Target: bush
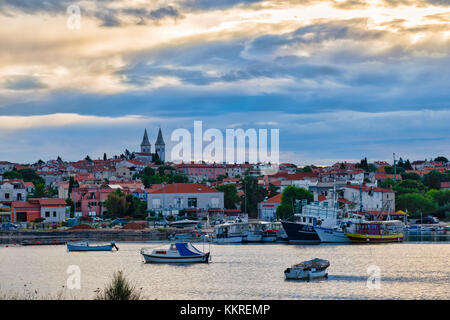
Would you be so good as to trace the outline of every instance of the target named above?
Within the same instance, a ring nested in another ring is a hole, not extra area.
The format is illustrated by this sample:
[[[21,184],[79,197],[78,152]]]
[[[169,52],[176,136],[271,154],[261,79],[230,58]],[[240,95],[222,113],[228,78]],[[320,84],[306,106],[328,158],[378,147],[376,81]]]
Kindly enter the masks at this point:
[[[137,290],[134,284],[127,280],[122,271],[119,271],[115,273],[114,272],[112,280],[103,290],[98,292],[94,300],[137,300],[141,299],[141,292]]]

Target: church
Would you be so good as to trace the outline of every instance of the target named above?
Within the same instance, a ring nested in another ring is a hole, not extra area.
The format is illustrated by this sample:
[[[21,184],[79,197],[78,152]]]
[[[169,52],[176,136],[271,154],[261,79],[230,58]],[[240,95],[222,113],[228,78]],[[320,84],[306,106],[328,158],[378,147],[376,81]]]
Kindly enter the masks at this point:
[[[156,162],[158,158],[163,164],[165,161],[165,145],[162,134],[161,128],[159,128],[157,139],[155,143],[155,151],[153,154],[151,150],[151,145],[148,138],[147,130],[145,129],[144,135],[143,139],[141,143],[141,152],[135,152],[135,159],[147,163]]]

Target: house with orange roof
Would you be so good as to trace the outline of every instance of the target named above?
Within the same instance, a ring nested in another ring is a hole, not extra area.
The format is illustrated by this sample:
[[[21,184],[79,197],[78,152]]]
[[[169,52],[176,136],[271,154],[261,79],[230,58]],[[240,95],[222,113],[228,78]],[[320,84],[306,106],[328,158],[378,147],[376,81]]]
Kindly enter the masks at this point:
[[[274,221],[276,218],[276,211],[278,207],[281,203],[282,195],[282,193],[279,194],[274,196],[270,198],[266,199],[258,204],[258,218],[265,221]]]
[[[65,221],[66,215],[66,203],[65,199],[49,198],[32,198],[25,201],[16,201],[12,202],[11,207],[11,222],[33,222],[37,218],[45,218],[44,222],[56,222]]]

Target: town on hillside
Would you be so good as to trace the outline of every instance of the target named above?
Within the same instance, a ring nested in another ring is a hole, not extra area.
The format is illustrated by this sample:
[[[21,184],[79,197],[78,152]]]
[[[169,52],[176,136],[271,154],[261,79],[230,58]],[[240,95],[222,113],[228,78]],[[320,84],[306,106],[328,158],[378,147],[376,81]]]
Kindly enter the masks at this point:
[[[65,161],[59,157],[55,160],[41,161],[31,164],[22,164],[0,161],[0,218],[3,226],[14,225],[23,228],[60,228],[79,223],[97,223],[98,228],[109,228],[114,219],[132,220],[144,224],[191,219],[211,223],[215,221],[240,218],[273,221],[289,217],[295,210],[297,200],[360,211],[377,217],[398,216],[413,218],[430,215],[449,220],[450,210],[450,162],[443,156],[422,160],[400,158],[392,163],[381,161],[368,161],[367,157],[356,163],[340,162],[330,166],[300,165],[281,162],[277,173],[264,176],[263,164],[253,163],[234,164],[200,163],[185,163],[177,164],[166,161],[164,139],[160,128],[153,148],[152,148],[146,129],[138,153],[125,150],[124,154],[108,157],[105,153],[102,159],[94,160],[89,156],[79,161]]]

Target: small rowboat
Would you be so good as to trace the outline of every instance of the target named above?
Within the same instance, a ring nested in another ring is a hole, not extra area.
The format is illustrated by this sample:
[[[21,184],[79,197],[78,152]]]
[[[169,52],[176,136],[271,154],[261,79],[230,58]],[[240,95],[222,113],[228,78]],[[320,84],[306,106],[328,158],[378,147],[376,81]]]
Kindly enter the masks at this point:
[[[87,242],[83,242],[76,244],[67,244],[67,248],[69,252],[75,252],[96,251],[112,251],[113,246],[116,250],[119,250],[117,246],[116,246],[114,242],[109,243],[111,244],[104,245],[100,245],[92,246],[86,241]]]
[[[147,253],[145,248],[142,248],[140,252],[144,259],[146,263],[209,263],[210,254],[209,252],[205,253],[198,250],[192,244],[188,243],[175,243],[170,246],[168,250],[158,249],[154,250],[150,253]]]
[[[316,258],[312,260],[308,261],[301,262],[300,264],[294,265],[284,271],[287,280],[309,280],[319,278],[327,277],[326,269],[329,267],[330,263],[326,260]]]

